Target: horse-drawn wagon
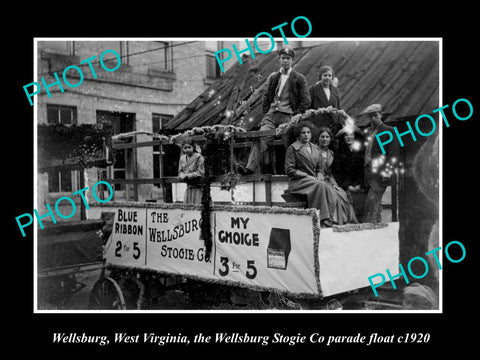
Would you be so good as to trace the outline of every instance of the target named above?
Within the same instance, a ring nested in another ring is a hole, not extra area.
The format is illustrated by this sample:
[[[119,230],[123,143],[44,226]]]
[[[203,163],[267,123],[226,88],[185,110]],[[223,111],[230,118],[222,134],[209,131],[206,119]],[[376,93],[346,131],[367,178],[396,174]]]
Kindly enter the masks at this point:
[[[346,295],[364,288],[362,300],[374,299],[373,294],[369,288],[368,276],[388,268],[393,269],[398,268],[399,258],[398,223],[376,224],[357,224],[320,228],[317,210],[258,206],[215,206],[211,213],[211,229],[213,237],[210,250],[200,237],[201,209],[198,205],[135,203],[111,203],[96,207],[97,212],[113,212],[112,234],[105,245],[104,257],[107,273],[98,280],[91,293],[90,309],[135,309],[148,308],[152,296],[163,289],[174,286],[192,291],[191,284],[197,288],[200,283],[219,285],[226,289],[244,288],[263,294],[275,294],[287,299],[305,299],[319,307],[334,296],[347,302]],[[227,301],[230,294],[222,300]]]
[[[212,156],[230,159],[222,164],[222,171],[230,171],[229,183],[225,192],[225,176],[206,169],[211,209],[205,211],[206,204],[185,204],[181,202],[185,184],[176,177],[163,176],[159,179],[105,179],[110,182],[138,185],[158,182],[163,188],[170,187],[170,202],[117,201],[89,207],[88,215],[90,219],[99,219],[104,214],[111,214],[111,234],[105,245],[104,257],[106,272],[95,285],[91,293],[90,309],[133,309],[149,308],[157,296],[167,289],[178,288],[190,293],[191,300],[198,301],[202,294],[229,303],[239,288],[265,300],[250,306],[254,308],[279,308],[278,301],[267,300],[280,299],[294,307],[303,302],[301,307],[324,308],[329,299],[342,298],[342,302],[358,299],[362,303],[351,306],[365,306],[366,301],[377,300],[369,288],[368,276],[388,268],[397,269],[399,262],[398,223],[396,219],[396,204],[391,204],[392,214],[384,224],[349,224],[327,228],[321,227],[318,210],[306,207],[301,201],[292,202],[288,195],[288,180],[285,175],[269,174],[242,176],[232,175],[235,149],[244,147],[241,140],[263,136],[263,132],[235,132],[236,128],[220,126],[192,131],[188,135],[208,142],[202,147],[211,165],[217,165]],[[118,147],[167,146],[172,143],[172,139],[163,138],[143,143],[120,143]],[[398,308],[398,303],[385,304],[388,308]],[[213,304],[201,304],[201,308],[212,308]],[[202,286],[209,289],[202,292]]]

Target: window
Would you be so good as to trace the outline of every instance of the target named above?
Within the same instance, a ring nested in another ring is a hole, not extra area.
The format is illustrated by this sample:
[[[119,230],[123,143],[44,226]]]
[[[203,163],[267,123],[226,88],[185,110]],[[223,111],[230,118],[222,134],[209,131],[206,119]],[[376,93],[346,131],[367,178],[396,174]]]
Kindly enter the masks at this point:
[[[157,41],[155,45],[158,50],[156,52],[158,56],[156,61],[158,65],[158,69],[167,72],[173,72],[173,49],[170,42],[165,42]]]
[[[152,132],[157,133],[158,133],[163,129],[170,119],[174,118],[173,117],[172,115],[158,114],[153,114],[152,117]]]
[[[77,120],[77,111],[76,107],[60,105],[47,104],[47,124],[76,124]]]
[[[135,153],[136,153],[135,149],[116,149],[115,154],[114,165],[109,167],[107,175],[111,178],[116,179],[126,179],[130,177],[135,178],[135,168],[134,164],[136,156]],[[97,110],[97,124],[107,123],[112,124],[114,134],[130,132],[135,130],[135,113],[128,113],[105,111]],[[114,190],[122,191],[126,190],[125,184],[117,184],[114,185]],[[131,142],[133,138],[127,138],[124,142]]]
[[[65,170],[52,169],[48,171],[48,192],[72,192],[72,171],[67,169]]]
[[[48,191],[51,193],[60,193],[77,191],[80,187],[80,176],[82,176],[82,172],[78,170],[52,168],[47,171],[48,177]]]
[[[110,195],[110,191],[108,187],[104,184],[102,183],[97,185],[96,190],[97,195],[99,199],[104,200],[106,200]],[[97,171],[98,177],[98,181],[105,181],[105,179],[108,179],[108,173],[107,169],[98,169]]]
[[[223,48],[223,43],[220,41],[205,41],[206,57],[206,78],[219,78],[221,75],[221,71],[215,56],[214,53],[219,50]],[[219,54],[221,58],[224,54],[223,52]]]
[[[108,50],[114,50],[121,58],[121,63],[128,66],[129,61],[128,46],[128,42],[122,41],[101,41],[101,52]],[[112,61],[113,65],[117,63],[116,55],[110,52],[105,54],[103,58],[105,62]]]
[[[47,52],[64,55],[74,55],[74,42],[72,41],[43,41],[39,42],[39,48]]]
[[[77,183],[78,171],[74,171],[67,169],[52,169],[48,171],[48,186],[49,192],[72,192]],[[71,125],[76,123],[77,114],[76,107],[68,106],[47,104],[47,123],[52,125],[57,124]]]
[[[221,71],[215,56],[212,54],[207,54],[206,57],[206,67],[207,65],[206,73],[206,77],[209,78],[219,78],[221,74]]]
[[[173,116],[171,115],[167,115],[153,114],[152,119],[152,131],[155,133],[159,133],[161,130]],[[160,161],[160,146],[158,145],[153,147],[153,178],[159,178],[161,174],[160,169],[161,166]],[[159,184],[155,184],[156,188],[161,186]]]

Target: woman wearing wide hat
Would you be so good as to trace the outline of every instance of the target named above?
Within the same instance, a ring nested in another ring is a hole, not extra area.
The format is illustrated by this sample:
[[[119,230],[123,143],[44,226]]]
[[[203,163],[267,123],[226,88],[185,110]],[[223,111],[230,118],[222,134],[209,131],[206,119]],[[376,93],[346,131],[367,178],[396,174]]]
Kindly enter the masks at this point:
[[[349,198],[352,203],[355,213],[358,219],[362,218],[366,192],[364,178],[364,160],[365,152],[363,134],[361,130],[351,122],[340,130],[336,135],[338,142],[338,146],[335,152],[335,158],[332,167],[332,172],[339,186],[347,193]]]

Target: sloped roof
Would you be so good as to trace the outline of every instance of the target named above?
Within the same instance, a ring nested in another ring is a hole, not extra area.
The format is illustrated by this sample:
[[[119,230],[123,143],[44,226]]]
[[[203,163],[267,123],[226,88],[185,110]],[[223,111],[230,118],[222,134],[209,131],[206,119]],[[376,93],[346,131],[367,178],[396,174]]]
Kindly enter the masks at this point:
[[[383,106],[386,122],[430,112],[439,106],[439,43],[435,41],[337,41],[324,43],[314,46],[295,49],[294,69],[306,76],[309,86],[318,82],[318,69],[325,64],[331,66],[339,80],[338,88],[341,96],[341,107],[351,116],[356,118],[365,107],[373,103],[379,103]],[[260,53],[253,58],[245,59],[243,64],[236,63],[218,80],[169,121],[167,129],[183,130],[195,127],[218,124],[231,124],[245,127],[249,130],[258,127],[262,116],[261,96],[266,84],[267,77],[279,68],[278,56],[276,52],[264,55]],[[359,119],[359,126],[365,120]]]

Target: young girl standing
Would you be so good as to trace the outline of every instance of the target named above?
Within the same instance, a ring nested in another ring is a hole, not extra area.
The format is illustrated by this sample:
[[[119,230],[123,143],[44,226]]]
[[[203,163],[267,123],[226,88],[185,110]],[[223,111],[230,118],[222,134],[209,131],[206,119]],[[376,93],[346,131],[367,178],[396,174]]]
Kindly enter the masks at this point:
[[[184,198],[184,203],[200,204],[202,197],[202,187],[201,180],[204,175],[204,159],[202,155],[195,151],[195,147],[192,139],[187,137],[182,144],[182,155],[180,156],[179,165],[178,177],[187,183],[187,187]]]

